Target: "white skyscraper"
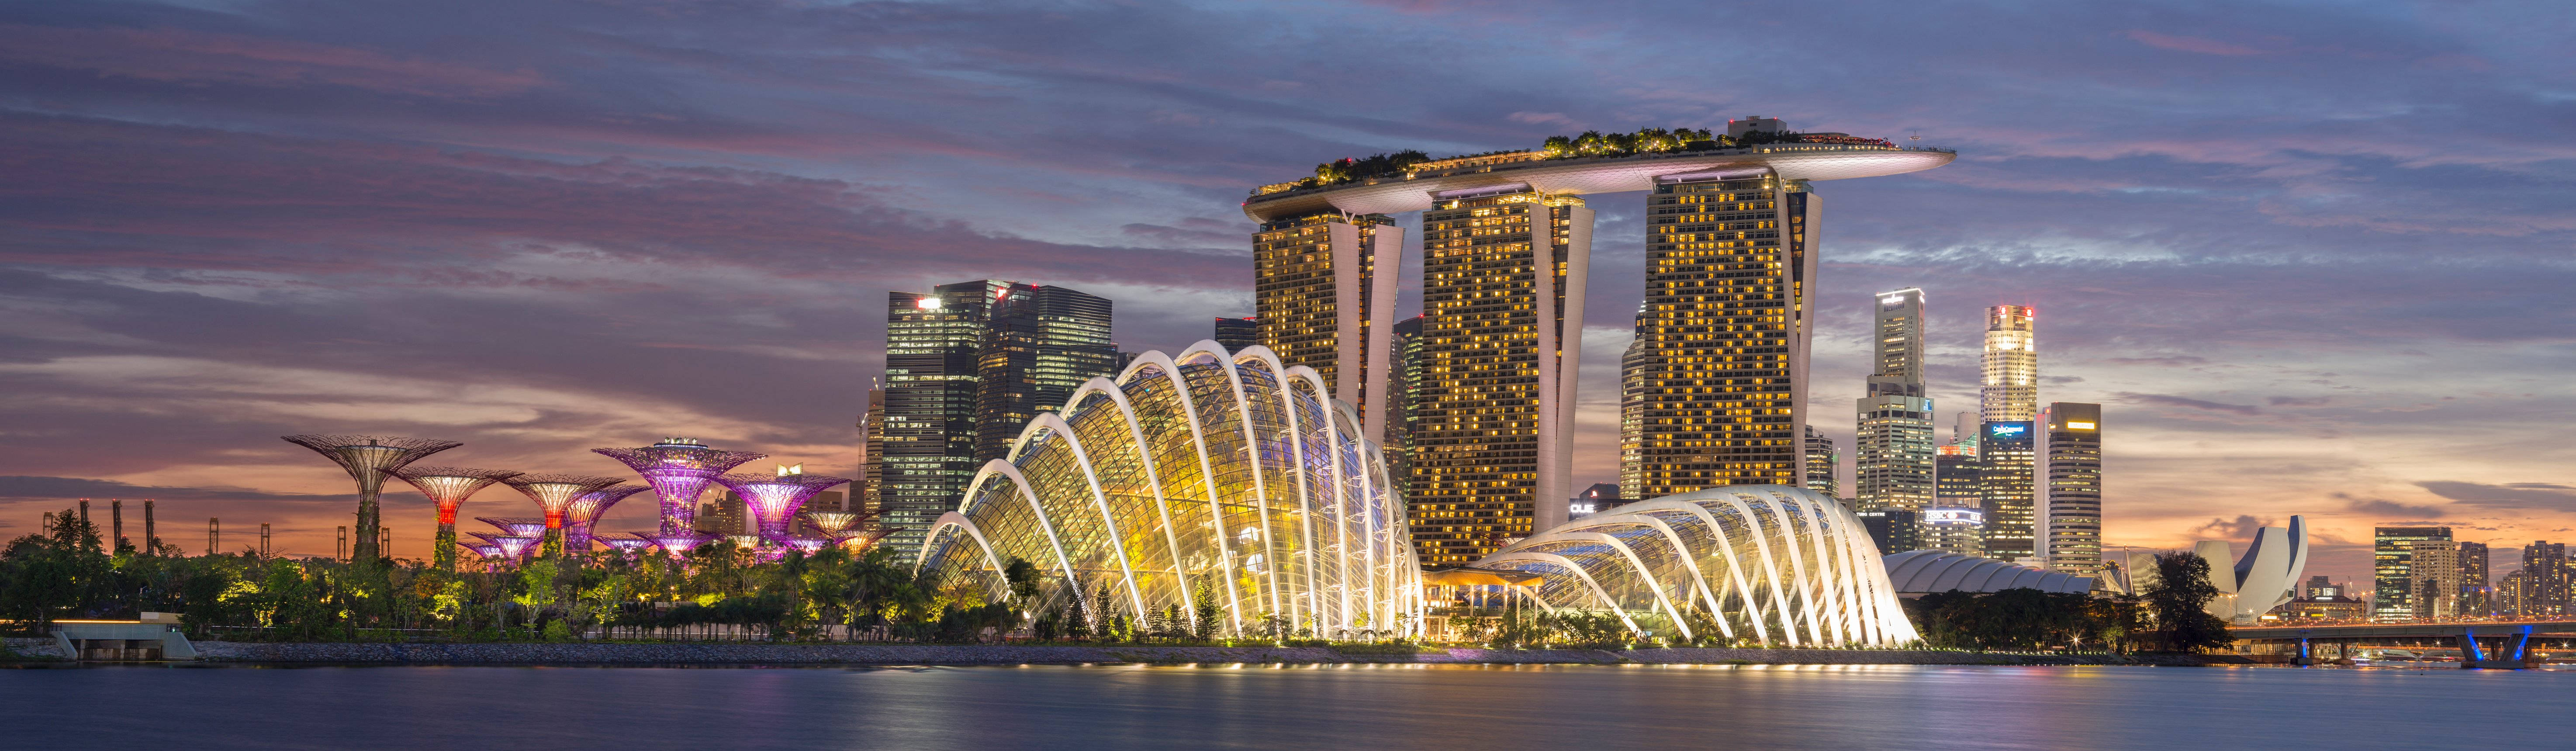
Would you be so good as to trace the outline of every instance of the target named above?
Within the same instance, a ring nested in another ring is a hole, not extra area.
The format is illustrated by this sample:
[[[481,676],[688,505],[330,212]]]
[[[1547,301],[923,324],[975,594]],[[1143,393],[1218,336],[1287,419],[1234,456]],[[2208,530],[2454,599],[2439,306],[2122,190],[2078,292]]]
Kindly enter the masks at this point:
[[[1873,511],[1891,507],[1918,511],[1930,505],[1935,496],[1935,449],[1933,403],[1927,395],[1924,374],[1924,295],[1921,289],[1906,289],[1877,294],[1874,321],[1875,372],[1867,378],[1866,395],[1858,400],[1855,454],[1856,496],[1860,509]]]
[[[1989,308],[1982,362],[1981,412],[1984,423],[2034,420],[2038,410],[2038,367],[2035,349],[2034,308],[2020,305],[1998,305]]]

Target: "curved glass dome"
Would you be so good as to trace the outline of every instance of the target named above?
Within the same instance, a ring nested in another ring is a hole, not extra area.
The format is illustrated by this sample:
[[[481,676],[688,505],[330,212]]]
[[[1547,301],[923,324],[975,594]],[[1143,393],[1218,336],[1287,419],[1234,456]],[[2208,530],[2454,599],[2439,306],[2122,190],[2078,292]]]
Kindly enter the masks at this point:
[[[973,480],[959,509],[941,516],[924,543],[920,565],[944,582],[984,576],[988,594],[1005,591],[999,572],[1010,559],[1026,560],[1047,573],[1041,597],[1053,602],[1071,581],[1090,593],[1107,585],[1125,613],[1157,612],[1172,604],[1191,614],[1202,592],[1217,598],[1226,619],[1220,630],[1257,633],[1267,621],[1329,637],[1410,634],[1420,623],[1421,575],[1408,540],[1400,502],[1375,443],[1362,439],[1349,405],[1329,401],[1321,375],[1306,366],[1284,367],[1269,349],[1255,346],[1230,354],[1215,342],[1203,341],[1174,356],[1145,352],[1115,380],[1094,378],[1075,393],[1060,413],[1041,414],[1024,428],[1007,458],[988,462]]]
[[[1784,646],[1894,646],[1919,639],[1904,614],[1875,547],[1858,518],[1837,501],[1808,489],[1779,486],[1726,486],[1628,504],[1570,522],[1515,543],[1474,564],[1479,568],[1523,571],[1544,576],[1537,595],[1547,609],[1616,613],[1634,632],[1678,635],[1685,640],[1708,634]]]

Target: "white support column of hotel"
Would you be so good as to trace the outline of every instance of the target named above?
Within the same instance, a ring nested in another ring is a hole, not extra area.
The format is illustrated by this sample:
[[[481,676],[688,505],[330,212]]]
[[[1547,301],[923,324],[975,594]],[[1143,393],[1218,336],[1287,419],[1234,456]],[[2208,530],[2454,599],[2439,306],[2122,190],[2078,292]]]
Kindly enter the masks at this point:
[[[1398,320],[1395,309],[1404,258],[1404,230],[1393,224],[1378,226],[1372,233],[1369,282],[1365,318],[1359,325],[1365,339],[1347,339],[1343,341],[1364,341],[1366,370],[1360,378],[1344,375],[1345,381],[1358,381],[1362,398],[1355,400],[1339,395],[1349,393],[1349,387],[1337,385],[1337,396],[1359,407],[1362,435],[1371,441],[1385,443],[1393,364],[1393,326]]]
[[[1357,228],[1348,222],[1334,222],[1327,225],[1332,256],[1333,290],[1335,310],[1335,383],[1329,384],[1333,392],[1329,397],[1355,404],[1361,404],[1362,382],[1375,375],[1363,369],[1367,360],[1363,336],[1367,321],[1362,320],[1369,312],[1362,300],[1362,251]]]
[[[1562,211],[1569,224],[1561,329],[1548,326],[1556,311],[1549,309],[1558,304],[1546,290],[1554,269],[1538,269],[1541,333],[1538,478],[1536,485],[1533,532],[1550,529],[1569,521],[1572,489],[1571,464],[1580,377],[1579,370],[1589,252],[1595,212],[1584,205],[1551,207],[1550,222]]]

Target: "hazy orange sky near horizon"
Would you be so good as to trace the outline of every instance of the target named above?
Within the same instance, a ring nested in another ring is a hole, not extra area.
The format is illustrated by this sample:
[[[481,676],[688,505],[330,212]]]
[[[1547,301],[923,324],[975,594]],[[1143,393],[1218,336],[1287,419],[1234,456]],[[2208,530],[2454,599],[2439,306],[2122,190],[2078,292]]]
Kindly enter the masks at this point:
[[[2490,546],[2500,574],[2529,540],[2576,537],[2567,371],[2576,357],[2576,77],[2558,29],[2501,6],[2056,5],[1995,13],[1897,13],[1875,4],[1762,5],[1759,23],[1697,3],[1611,7],[1434,3],[804,4],[754,1],[716,7],[527,2],[380,8],[317,2],[32,4],[0,15],[0,468],[0,535],[21,535],[75,498],[157,498],[162,537],[195,552],[215,516],[236,550],[270,522],[283,552],[327,555],[351,508],[345,474],[277,435],[336,431],[465,441],[423,463],[624,475],[590,449],[685,435],[842,475],[854,471],[861,395],[881,369],[885,293],[983,277],[1062,285],[1113,299],[1123,349],[1175,349],[1208,336],[1210,317],[1251,313],[1247,187],[1306,175],[1316,161],[1406,149],[1446,155],[1532,147],[1549,135],[1655,126],[1716,127],[1739,115],[1959,149],[1957,163],[1915,175],[1817,183],[1824,214],[1810,424],[1849,447],[1873,293],[1921,286],[1930,301],[1931,377],[1940,414],[1973,410],[1983,308],[2001,303],[2037,305],[2043,400],[2104,404],[2107,542],[2163,550],[2307,516],[2318,547],[2309,572],[2366,582],[2373,525],[2443,525]],[[1616,365],[1643,282],[1643,194],[1598,195],[1576,481],[1614,480]],[[427,555],[429,504],[395,483],[385,513],[397,556]],[[464,516],[529,516],[535,506],[499,487],[466,504]],[[621,503],[605,529],[650,527],[651,501]]]

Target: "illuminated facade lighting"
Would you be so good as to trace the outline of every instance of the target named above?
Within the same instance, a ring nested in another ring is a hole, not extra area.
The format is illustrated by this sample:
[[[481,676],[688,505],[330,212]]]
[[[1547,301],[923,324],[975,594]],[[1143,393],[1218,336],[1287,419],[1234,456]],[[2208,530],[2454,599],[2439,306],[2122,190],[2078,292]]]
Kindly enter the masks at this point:
[[[355,435],[302,434],[281,438],[319,453],[342,467],[358,485],[357,525],[359,537],[353,555],[354,560],[373,562],[380,559],[380,498],[383,482],[389,474],[431,454],[463,445],[457,442],[443,440]]]
[[[443,570],[454,571],[457,563],[455,548],[458,543],[456,521],[462,503],[476,493],[490,485],[521,473],[516,472],[450,467],[406,467],[392,472],[434,502],[436,509],[437,528],[433,553],[434,565]]]
[[[2018,305],[1998,305],[1989,308],[1981,366],[1981,415],[1984,422],[2014,422],[2034,420],[2038,409],[2038,361],[2035,348],[2035,308]]]
[[[1424,254],[1422,376],[1414,406],[1409,504],[1415,544],[1424,565],[1460,565],[1570,517],[1573,409],[1593,213],[1579,198],[1505,187],[1454,193],[1423,215]]]
[[[620,461],[639,474],[654,491],[659,503],[660,533],[668,535],[688,532],[694,528],[698,498],[712,480],[739,465],[767,455],[758,453],[715,450],[692,438],[672,437],[650,446],[638,448],[597,448],[592,451]]]

